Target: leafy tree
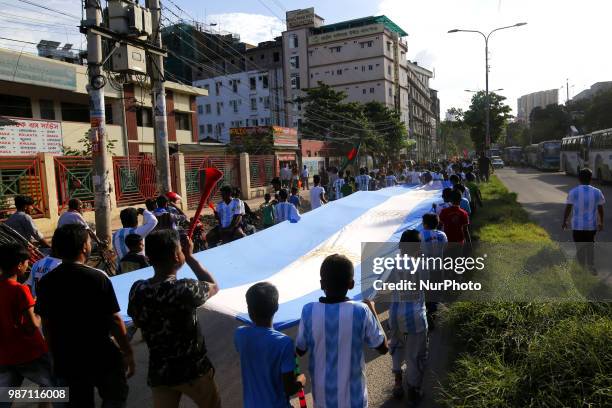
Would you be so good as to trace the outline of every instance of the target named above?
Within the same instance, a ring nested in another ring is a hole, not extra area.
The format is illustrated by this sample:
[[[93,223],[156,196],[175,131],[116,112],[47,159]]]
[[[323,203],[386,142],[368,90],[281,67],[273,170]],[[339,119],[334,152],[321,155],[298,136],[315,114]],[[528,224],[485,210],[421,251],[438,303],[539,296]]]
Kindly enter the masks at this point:
[[[538,107],[534,108],[530,115],[530,124],[529,135],[532,143],[538,143],[547,140],[560,140],[568,134],[570,123],[570,116],[564,107],[556,104],[551,104],[544,108]]]
[[[506,138],[505,142],[506,146],[524,146],[528,145],[530,141],[527,126],[521,122],[517,121],[508,123],[506,130]]]
[[[86,132],[82,138],[78,140],[78,143],[82,145],[83,148],[79,150],[79,149],[64,148],[63,154],[67,156],[77,156],[92,157],[92,144],[91,140],[89,136],[89,132]],[[113,151],[115,147],[117,141],[114,139],[107,139],[106,147],[107,151],[111,155],[113,155]]]
[[[474,146],[470,136],[469,128],[464,122],[464,113],[462,109],[454,108],[447,109],[447,116],[452,117],[452,120],[445,120],[440,123],[440,134],[443,150],[448,157],[459,156],[463,156],[465,150],[469,151],[474,150]]]
[[[600,92],[594,96],[585,112],[584,119],[584,124],[588,132],[610,128],[612,128],[612,89],[608,90],[609,91]]]
[[[484,149],[486,133],[486,124],[485,120],[486,116],[486,100],[484,91],[479,91],[473,95],[470,107],[464,114],[463,122],[469,127],[472,141],[474,145],[479,151]],[[510,107],[504,103],[505,97],[492,92],[489,93],[490,119],[490,139],[491,143],[495,143],[501,136],[507,122],[512,117]]]
[[[407,130],[405,124],[401,121],[400,116],[396,111],[391,109],[379,102],[375,101],[367,102],[363,107],[365,115],[373,134],[369,138],[376,147],[378,151],[382,153],[383,160],[388,161],[398,160],[401,149],[409,147],[407,139]]]

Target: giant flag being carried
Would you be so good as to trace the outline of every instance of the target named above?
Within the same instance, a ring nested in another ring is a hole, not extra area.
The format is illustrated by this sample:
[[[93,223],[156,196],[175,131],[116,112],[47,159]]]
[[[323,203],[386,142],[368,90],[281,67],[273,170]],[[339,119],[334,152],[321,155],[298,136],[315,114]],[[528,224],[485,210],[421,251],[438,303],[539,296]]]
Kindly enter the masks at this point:
[[[220,293],[206,302],[205,307],[226,314],[244,321],[248,321],[245,293],[250,286],[259,281],[269,281],[279,289],[279,311],[275,316],[274,327],[280,330],[296,324],[299,320],[303,304],[317,300],[321,295],[319,270],[324,257],[336,253],[345,255],[355,263],[355,288],[349,292],[349,297],[361,299],[361,242],[397,242],[402,232],[407,229],[420,227],[422,215],[431,209],[433,203],[439,200],[442,186],[439,182],[428,186],[398,186],[370,192],[358,192],[304,214],[298,223],[284,222],[255,234],[221,246],[198,253],[194,256],[216,277],[221,289]],[[123,314],[126,315],[129,291],[134,281],[153,277],[152,267],[111,278]],[[179,273],[179,278],[196,277],[185,265]]]

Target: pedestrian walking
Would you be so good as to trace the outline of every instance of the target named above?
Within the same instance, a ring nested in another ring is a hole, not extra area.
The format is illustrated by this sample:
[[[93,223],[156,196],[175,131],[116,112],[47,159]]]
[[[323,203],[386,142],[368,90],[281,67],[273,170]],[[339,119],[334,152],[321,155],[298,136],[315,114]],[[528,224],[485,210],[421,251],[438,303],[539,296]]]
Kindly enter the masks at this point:
[[[295,223],[299,221],[301,217],[297,208],[291,203],[287,202],[288,194],[286,189],[282,189],[279,193],[279,201],[274,207],[274,220],[276,224],[280,223],[284,221],[288,220],[292,223]]]
[[[306,165],[304,165],[301,174],[301,178],[302,188],[308,190],[309,188],[309,171]]]
[[[313,210],[322,206],[322,205],[327,203],[325,196],[326,190],[320,185],[321,181],[319,175],[315,175],[313,178],[314,185],[310,192],[311,209]]]
[[[577,248],[577,261],[596,275],[594,260],[594,245],[596,233],[603,230],[604,210],[605,199],[601,190],[590,185],[592,180],[592,170],[584,168],[580,171],[578,176],[580,185],[574,188],[568,193],[562,227],[564,230],[571,226],[572,232],[572,236]],[[568,223],[571,215],[571,224]]]

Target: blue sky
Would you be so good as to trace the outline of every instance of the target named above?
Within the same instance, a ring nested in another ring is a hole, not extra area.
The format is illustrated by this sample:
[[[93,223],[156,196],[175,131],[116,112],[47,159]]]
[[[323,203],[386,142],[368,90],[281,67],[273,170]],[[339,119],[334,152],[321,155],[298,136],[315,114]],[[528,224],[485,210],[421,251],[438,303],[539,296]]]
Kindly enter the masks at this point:
[[[443,112],[450,107],[468,108],[471,95],[464,89],[484,89],[484,46],[482,37],[468,33],[446,34],[452,28],[474,29],[485,31],[523,21],[528,22],[528,26],[494,33],[490,43],[490,89],[503,88],[502,94],[508,98],[507,102],[515,111],[517,98],[524,94],[546,89],[561,88],[569,77],[570,83],[570,97],[598,81],[612,80],[612,54],[608,43],[612,37],[612,0],[399,0],[241,0],[209,2],[199,0],[161,0],[170,7],[172,1],[197,19],[218,23],[221,29],[239,33],[243,41],[254,43],[272,38],[284,29],[283,11],[314,6],[317,13],[329,23],[371,15],[385,14],[408,32],[409,58],[430,69],[435,69],[436,77],[430,84],[439,91]],[[46,12],[16,0],[0,0],[0,36],[36,42],[43,38],[74,43],[77,48],[84,45],[75,27],[79,19]],[[80,12],[80,0],[34,0],[42,4],[78,16]],[[32,51],[31,46],[0,39],[0,46]],[[560,91],[560,102],[565,102],[566,91],[563,87]]]

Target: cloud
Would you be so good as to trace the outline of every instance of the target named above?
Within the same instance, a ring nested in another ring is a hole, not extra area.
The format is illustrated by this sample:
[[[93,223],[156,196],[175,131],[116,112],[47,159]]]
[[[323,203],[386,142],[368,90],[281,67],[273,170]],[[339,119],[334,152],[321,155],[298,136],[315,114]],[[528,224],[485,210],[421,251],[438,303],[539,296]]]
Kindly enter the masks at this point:
[[[544,0],[513,0],[509,1],[475,0],[437,0],[428,2],[409,0],[381,0],[378,7],[380,14],[385,14],[408,32],[409,57],[430,68],[436,68],[436,79],[432,81],[432,86],[439,90],[443,111],[452,106],[466,108],[469,104],[470,94],[465,93],[463,89],[484,89],[484,41],[479,35],[467,33],[446,34],[448,30],[455,28],[480,30],[486,32],[492,29],[524,21],[528,22],[528,26],[497,32],[490,37],[490,89],[505,88],[501,93],[508,98],[507,103],[516,111],[516,99],[522,95],[536,91],[562,87],[567,77],[574,86],[572,95],[598,81],[612,80],[612,54],[606,51],[605,42],[612,37],[612,25],[607,21],[612,13],[612,2],[604,1]]]
[[[215,23],[219,24],[215,28],[239,34],[241,41],[256,45],[259,42],[267,41],[272,39],[276,36],[279,36],[285,28],[284,23],[275,17],[257,14],[241,13],[226,13],[222,14],[209,15],[207,18],[207,23]]]

